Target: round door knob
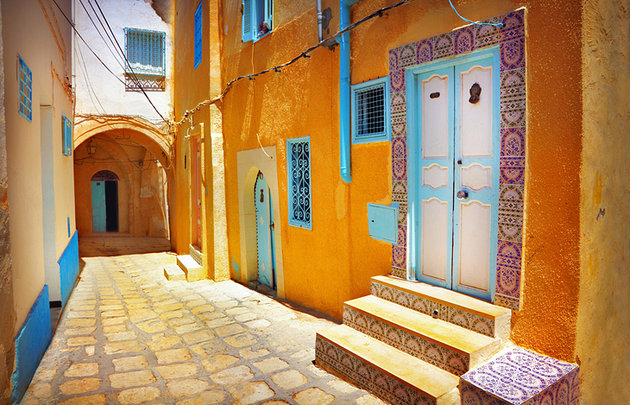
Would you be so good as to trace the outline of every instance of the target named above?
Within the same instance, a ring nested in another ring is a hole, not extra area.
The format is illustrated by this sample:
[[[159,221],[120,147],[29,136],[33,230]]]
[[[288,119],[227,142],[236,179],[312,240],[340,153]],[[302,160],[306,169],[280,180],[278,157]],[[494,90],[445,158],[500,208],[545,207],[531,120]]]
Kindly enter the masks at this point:
[[[463,199],[467,199],[469,195],[468,192],[469,191],[463,190],[459,190],[456,195],[458,199],[463,200]]]

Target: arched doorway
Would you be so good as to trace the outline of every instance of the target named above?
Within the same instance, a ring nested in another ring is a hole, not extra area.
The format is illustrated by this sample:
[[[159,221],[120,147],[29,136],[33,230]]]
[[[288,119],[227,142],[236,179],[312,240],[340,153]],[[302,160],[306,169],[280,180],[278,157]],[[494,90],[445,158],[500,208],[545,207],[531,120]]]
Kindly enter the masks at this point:
[[[92,176],[91,181],[92,209],[92,232],[119,232],[119,222],[118,183],[119,179],[116,174],[108,170],[101,170]]]
[[[273,208],[270,191],[263,173],[259,170],[254,188],[254,201],[256,217],[257,252],[258,274],[258,281],[262,284],[276,290],[276,274],[274,236],[275,226],[273,216]]]

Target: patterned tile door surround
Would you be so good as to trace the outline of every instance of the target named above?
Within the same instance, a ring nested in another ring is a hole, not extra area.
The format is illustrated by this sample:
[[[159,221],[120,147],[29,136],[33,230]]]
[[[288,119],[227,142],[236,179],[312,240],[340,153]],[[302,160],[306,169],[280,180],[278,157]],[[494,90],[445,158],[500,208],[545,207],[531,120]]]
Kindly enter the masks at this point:
[[[460,390],[462,403],[469,405],[491,405],[498,404],[523,405],[579,405],[579,366],[550,358],[516,346],[487,363],[463,375],[460,380]]]
[[[408,274],[407,251],[408,232],[407,217],[408,210],[407,169],[407,112],[405,68],[497,45],[500,50],[500,131],[501,137],[498,234],[498,246],[496,268],[495,304],[515,310],[520,310],[520,298],[523,225],[526,121],[525,54],[525,9],[520,9],[486,21],[494,23],[503,22],[503,27],[487,26],[466,26],[448,33],[395,48],[389,51],[390,71],[392,141],[392,200],[399,203],[398,242],[392,252],[392,275],[406,279]]]

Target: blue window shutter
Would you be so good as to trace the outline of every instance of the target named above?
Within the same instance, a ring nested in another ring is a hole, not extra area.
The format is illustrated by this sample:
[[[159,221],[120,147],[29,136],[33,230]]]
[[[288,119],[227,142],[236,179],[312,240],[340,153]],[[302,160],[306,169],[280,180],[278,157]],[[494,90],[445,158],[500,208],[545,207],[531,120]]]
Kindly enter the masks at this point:
[[[62,151],[63,155],[70,156],[72,155],[73,149],[72,125],[70,120],[66,116],[62,116]]]
[[[270,32],[273,28],[273,0],[265,0],[265,20],[269,26],[269,27]]]
[[[251,0],[242,0],[242,39],[244,43],[253,39],[252,20],[252,4]]]
[[[199,65],[202,59],[203,50],[202,31],[203,26],[202,9],[202,5],[203,1],[200,1],[198,6],[195,12],[194,19],[194,68],[196,69]]]

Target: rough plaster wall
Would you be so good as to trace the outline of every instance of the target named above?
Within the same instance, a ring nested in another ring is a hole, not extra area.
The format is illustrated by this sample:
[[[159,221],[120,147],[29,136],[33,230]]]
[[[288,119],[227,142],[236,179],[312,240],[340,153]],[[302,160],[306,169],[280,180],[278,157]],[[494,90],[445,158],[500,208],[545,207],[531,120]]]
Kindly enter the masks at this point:
[[[583,88],[584,136],[581,177],[581,279],[578,318],[577,354],[581,363],[582,387],[582,404],[588,405],[620,403],[630,398],[630,368],[627,363],[630,356],[630,316],[628,310],[630,306],[630,274],[629,270],[630,238],[630,188],[627,159],[630,149],[628,98],[630,91],[630,0],[583,0]]]
[[[6,148],[6,137],[4,97],[4,65],[0,62],[0,302],[3,309],[0,313],[0,404],[9,403],[11,393],[10,374],[13,369],[14,355],[13,333],[15,321],[15,314],[13,310],[13,292],[9,233],[9,217],[7,197],[7,171]],[[0,61],[3,56],[3,41],[0,35]],[[2,29],[2,19],[0,10],[0,33]]]

